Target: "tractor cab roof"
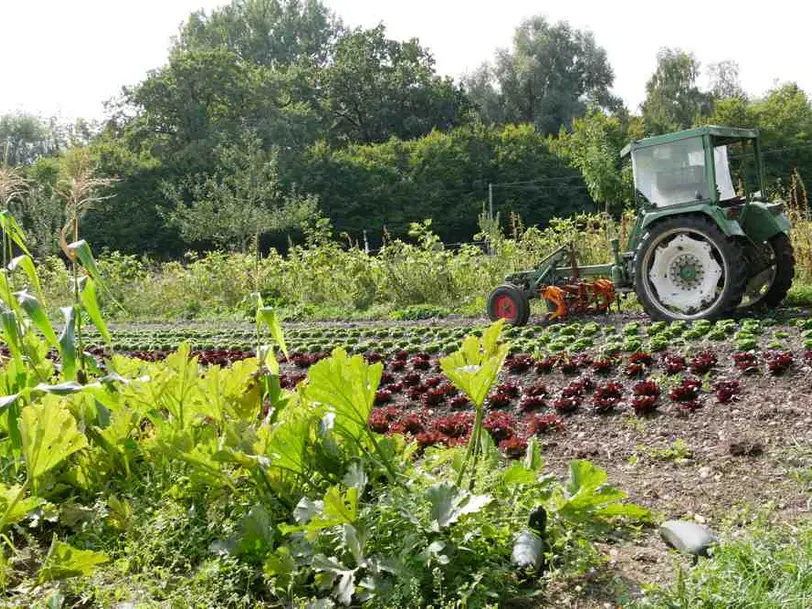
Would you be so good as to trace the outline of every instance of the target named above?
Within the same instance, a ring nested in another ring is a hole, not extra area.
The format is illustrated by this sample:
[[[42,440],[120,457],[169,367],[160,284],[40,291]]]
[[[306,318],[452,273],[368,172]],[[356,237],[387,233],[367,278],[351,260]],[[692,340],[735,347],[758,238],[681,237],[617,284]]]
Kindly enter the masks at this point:
[[[692,129],[655,136],[633,141],[626,145],[620,153],[621,157],[627,156],[630,152],[642,148],[671,143],[686,139],[708,135],[713,139],[714,145],[721,145],[749,139],[757,139],[759,134],[757,129],[738,128],[709,125]]]

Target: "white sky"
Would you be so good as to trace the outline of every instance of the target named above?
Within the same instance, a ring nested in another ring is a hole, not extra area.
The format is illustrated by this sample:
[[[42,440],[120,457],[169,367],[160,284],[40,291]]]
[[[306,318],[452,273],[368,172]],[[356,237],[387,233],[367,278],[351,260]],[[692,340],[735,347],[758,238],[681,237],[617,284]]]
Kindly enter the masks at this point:
[[[656,51],[663,46],[676,46],[694,52],[704,65],[729,58],[740,63],[742,84],[748,93],[759,95],[779,81],[795,81],[812,93],[812,68],[808,41],[812,3],[795,0],[774,0],[767,4],[744,0],[682,0],[677,2],[582,0],[506,0],[492,1],[458,0],[325,0],[348,25],[372,26],[383,20],[391,37],[400,39],[416,37],[434,53],[438,71],[457,77],[491,58],[496,48],[510,45],[513,30],[524,17],[542,13],[552,20],[567,20],[575,27],[590,29],[606,51],[615,73],[615,91],[635,110],[644,97],[644,85],[654,67]],[[171,36],[192,9],[217,7],[222,0],[0,0],[0,113],[23,110],[48,116],[102,118],[102,102],[116,95],[122,86],[139,83],[149,69],[159,67],[165,60]]]

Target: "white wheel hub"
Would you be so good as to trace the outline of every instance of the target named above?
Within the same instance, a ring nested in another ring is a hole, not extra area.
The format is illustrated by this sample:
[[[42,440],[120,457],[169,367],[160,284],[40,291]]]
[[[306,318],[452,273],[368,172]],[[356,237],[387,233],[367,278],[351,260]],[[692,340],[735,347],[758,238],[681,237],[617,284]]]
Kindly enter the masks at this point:
[[[723,269],[714,258],[711,244],[706,241],[693,238],[685,234],[679,234],[667,243],[657,247],[648,275],[651,284],[657,293],[659,301],[664,305],[678,310],[683,313],[691,313],[702,309],[716,298],[718,283],[723,274]]]

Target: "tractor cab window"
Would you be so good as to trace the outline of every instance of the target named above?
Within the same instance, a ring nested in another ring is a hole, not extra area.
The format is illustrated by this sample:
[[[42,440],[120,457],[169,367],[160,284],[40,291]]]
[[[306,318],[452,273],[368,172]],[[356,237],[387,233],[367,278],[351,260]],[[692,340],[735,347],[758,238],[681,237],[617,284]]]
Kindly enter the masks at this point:
[[[729,165],[728,152],[728,146],[724,145],[714,146],[714,158],[716,185],[719,197],[717,199],[721,202],[729,201],[737,198],[737,194],[734,188]]]
[[[636,188],[654,206],[661,207],[709,199],[708,182],[705,169],[705,156],[701,137],[696,137],[665,144],[660,144],[638,149],[632,152],[632,161]]]
[[[739,141],[722,146],[715,147],[716,178],[721,202],[730,201],[742,201],[744,197],[750,196],[761,190],[758,164],[755,155],[752,141]],[[725,179],[729,180],[729,191],[723,185]],[[723,165],[725,171],[720,175],[720,169]],[[724,153],[720,153],[720,149],[725,149]],[[720,159],[721,155],[724,163]]]

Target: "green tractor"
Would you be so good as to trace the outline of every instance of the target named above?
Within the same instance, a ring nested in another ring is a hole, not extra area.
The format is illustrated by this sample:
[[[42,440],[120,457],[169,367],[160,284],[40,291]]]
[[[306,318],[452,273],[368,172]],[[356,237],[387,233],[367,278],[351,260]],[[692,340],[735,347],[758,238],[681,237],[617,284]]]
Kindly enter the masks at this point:
[[[572,313],[607,310],[618,293],[635,292],[643,308],[655,321],[714,319],[733,313],[737,308],[760,306],[774,308],[786,297],[794,275],[793,249],[789,238],[790,223],[781,202],[770,203],[763,199],[763,169],[758,130],[709,126],[633,141],[620,154],[632,158],[637,216],[624,253],[620,251],[618,239],[612,240],[614,263],[579,267],[573,245],[564,245],[542,260],[535,269],[510,275],[488,297],[488,313],[491,320],[503,319],[514,325],[525,325],[529,319],[530,299],[540,297],[548,301],[548,319],[560,318]],[[731,177],[730,164],[736,162],[739,194]]]

